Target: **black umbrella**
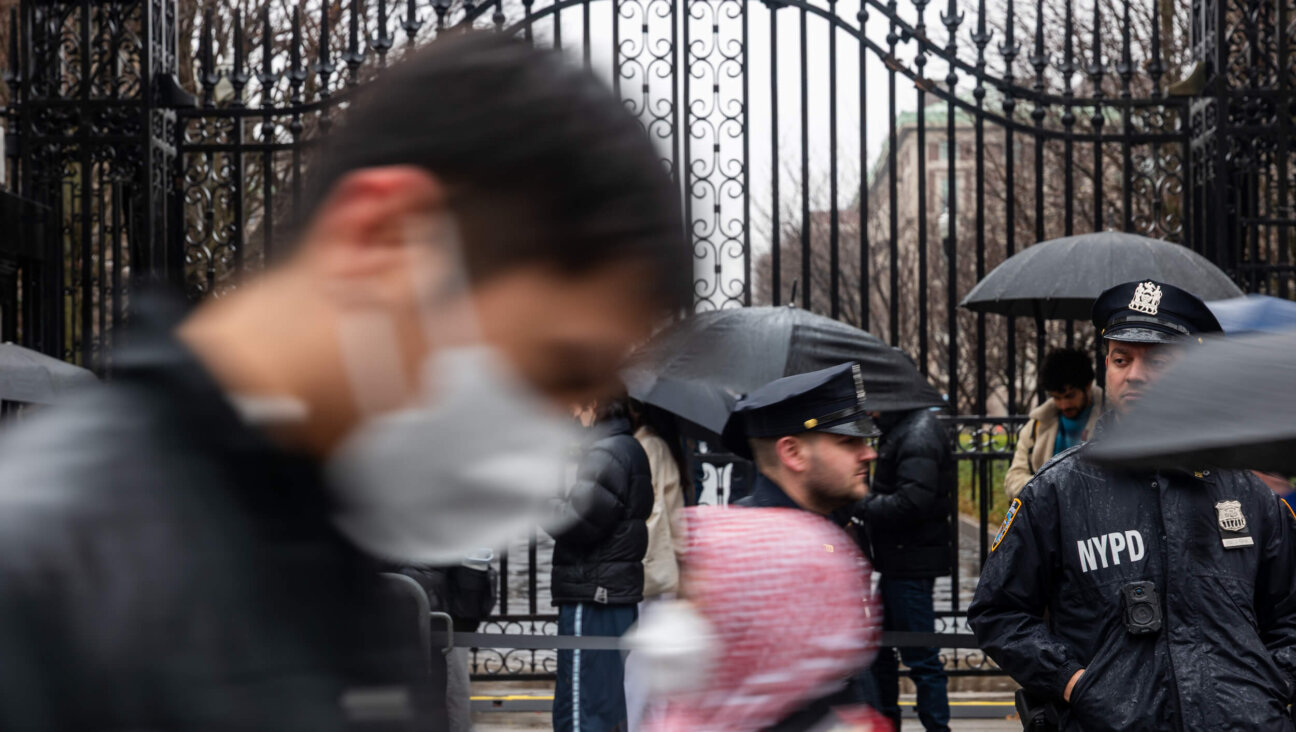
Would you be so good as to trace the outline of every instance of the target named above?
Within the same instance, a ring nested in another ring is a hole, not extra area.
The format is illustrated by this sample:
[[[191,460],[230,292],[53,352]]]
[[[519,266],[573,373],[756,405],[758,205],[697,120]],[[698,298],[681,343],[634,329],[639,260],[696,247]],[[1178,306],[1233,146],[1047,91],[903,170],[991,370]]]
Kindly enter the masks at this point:
[[[12,343],[1,343],[0,348],[0,399],[39,404],[54,404],[63,400],[71,392],[86,385],[97,383],[97,379],[91,371]]]
[[[850,361],[861,362],[867,394],[865,406],[872,411],[898,411],[944,405],[941,395],[922,376],[908,356],[865,331],[798,308],[784,307],[751,307],[705,312],[680,322],[654,339],[637,358],[635,370],[675,381],[717,388],[731,395],[741,395],[782,376],[808,372]]]
[[[1123,232],[1096,232],[1038,243],[1005,260],[976,285],[961,302],[961,306],[979,312],[1050,319],[1088,319],[1093,302],[1105,289],[1133,280],[1150,279],[1175,285],[1205,300],[1216,300],[1241,296],[1242,292],[1225,273],[1205,258],[1182,245]]]
[[[1234,467],[1296,474],[1296,390],[1293,377],[1296,360],[1296,332],[1213,340],[1188,349],[1181,361],[1149,388],[1142,399],[1090,449],[1094,460],[1133,467]]]
[[[638,369],[630,369],[622,374],[629,396],[652,407],[660,409],[685,421],[685,431],[701,439],[718,442],[736,397],[717,385],[696,381],[683,380]]]

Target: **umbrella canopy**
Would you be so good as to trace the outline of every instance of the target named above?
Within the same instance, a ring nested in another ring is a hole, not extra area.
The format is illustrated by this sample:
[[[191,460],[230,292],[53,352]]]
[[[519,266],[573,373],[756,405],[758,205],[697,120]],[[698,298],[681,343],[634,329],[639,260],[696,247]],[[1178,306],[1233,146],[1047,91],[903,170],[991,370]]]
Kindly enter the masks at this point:
[[[1270,296],[1253,294],[1242,297],[1211,301],[1206,303],[1219,322],[1225,334],[1230,336],[1248,333],[1269,332],[1296,329],[1296,302]]]
[[[1293,366],[1296,362],[1296,332],[1215,339],[1192,349],[1145,393],[1137,405],[1090,449],[1094,460],[1132,467],[1228,467],[1296,473],[1296,390],[1293,386]]]
[[[62,361],[33,350],[11,343],[2,343],[0,347],[0,399],[39,404],[58,404],[72,391],[85,385],[97,383],[97,379],[91,371]]]
[[[711,441],[719,441],[736,397],[717,385],[695,381],[689,381],[635,369],[631,369],[622,374],[629,396],[643,403],[662,410],[683,419],[693,429],[687,430],[696,436]]]
[[[1161,240],[1119,232],[1097,232],[1038,243],[1005,260],[976,285],[960,304],[973,311],[1015,316],[1088,320],[1093,301],[1106,289],[1133,280],[1150,279],[1175,285],[1207,301],[1241,296],[1242,292],[1225,273],[1205,258],[1184,246]]]
[[[941,395],[922,376],[908,356],[865,331],[793,306],[724,309],[702,313],[683,321],[662,333],[637,356],[635,369],[664,378],[716,387],[732,395],[742,395],[783,376],[809,372],[851,361],[861,362],[867,395],[864,406],[871,411],[898,411],[944,405]]]

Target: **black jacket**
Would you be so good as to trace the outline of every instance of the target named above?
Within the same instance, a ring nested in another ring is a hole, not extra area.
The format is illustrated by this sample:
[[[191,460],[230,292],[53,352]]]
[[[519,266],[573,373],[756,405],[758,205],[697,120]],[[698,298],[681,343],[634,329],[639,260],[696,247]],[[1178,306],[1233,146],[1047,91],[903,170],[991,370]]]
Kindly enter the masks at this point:
[[[475,632],[483,621],[488,617],[496,605],[498,574],[493,567],[483,570],[461,565],[448,566],[412,566],[393,568],[394,572],[413,578],[425,592],[432,612],[442,612],[450,615],[456,632]]]
[[[882,431],[870,493],[856,508],[856,515],[865,525],[868,537],[868,552],[875,568],[882,574],[894,578],[929,578],[948,575],[951,570],[951,501],[957,486],[957,471],[948,434],[935,413],[927,409],[882,416],[878,423]]]
[[[734,502],[735,506],[753,508],[788,508],[805,510],[788,496],[778,485],[762,474],[757,473],[749,494]]]
[[[646,520],[651,514],[654,497],[648,458],[626,419],[612,419],[597,425],[605,436],[595,442],[582,457],[575,483],[561,507],[558,525],[566,527],[557,537],[554,550],[551,589],[554,604],[589,602],[612,604],[635,604],[643,599],[643,566],[648,540]]]
[[[138,338],[137,347],[116,354],[113,382],[71,404],[48,410],[6,433],[0,444],[0,688],[0,730],[341,730],[345,722],[338,701],[358,610],[363,564],[330,527],[327,498],[315,463],[281,452],[237,416],[216,384],[192,356],[167,334],[165,320]]]
[[[986,564],[967,616],[982,648],[1023,687],[1059,700],[1074,671],[1085,668],[1061,722],[1064,730],[1293,730],[1286,708],[1296,686],[1296,518],[1287,506],[1250,473],[1234,471],[1135,473],[1100,468],[1085,460],[1086,445],[1055,455],[1015,499]],[[1140,580],[1154,584],[1163,618],[1161,631],[1135,636],[1127,631],[1121,587]]]
[[[732,504],[736,506],[747,508],[787,508],[811,512],[798,504],[776,483],[761,473],[756,472],[751,492]],[[855,527],[851,521],[851,507],[848,506],[823,517],[844,530],[859,544],[863,544],[856,536]]]

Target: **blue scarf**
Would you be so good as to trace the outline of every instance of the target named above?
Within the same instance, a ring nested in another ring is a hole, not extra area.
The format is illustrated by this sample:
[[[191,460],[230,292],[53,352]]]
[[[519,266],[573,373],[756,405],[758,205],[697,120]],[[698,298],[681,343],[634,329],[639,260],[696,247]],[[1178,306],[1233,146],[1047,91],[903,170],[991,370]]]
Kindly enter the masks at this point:
[[[1054,455],[1084,442],[1084,431],[1089,419],[1090,413],[1093,408],[1092,401],[1089,406],[1073,419],[1067,417],[1059,412],[1059,426],[1054,446]]]

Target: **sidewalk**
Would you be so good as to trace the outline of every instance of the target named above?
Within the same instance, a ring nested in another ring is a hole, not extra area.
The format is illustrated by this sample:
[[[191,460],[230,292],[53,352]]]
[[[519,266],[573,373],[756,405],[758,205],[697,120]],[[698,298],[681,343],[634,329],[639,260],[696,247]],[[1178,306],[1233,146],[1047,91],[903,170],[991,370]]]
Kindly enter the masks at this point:
[[[1014,732],[1022,728],[1013,708],[1011,693],[955,692],[950,694],[952,713],[951,728],[957,732]],[[552,699],[552,686],[537,682],[473,682],[473,696],[476,707],[483,702],[493,702],[513,706],[519,705],[547,707]],[[514,732],[525,730],[540,732],[552,729],[550,711],[480,711],[473,713],[476,732]],[[913,695],[903,695],[901,703],[909,706],[901,732],[921,732],[922,726],[912,715]]]

